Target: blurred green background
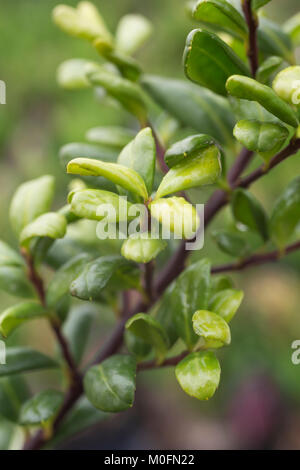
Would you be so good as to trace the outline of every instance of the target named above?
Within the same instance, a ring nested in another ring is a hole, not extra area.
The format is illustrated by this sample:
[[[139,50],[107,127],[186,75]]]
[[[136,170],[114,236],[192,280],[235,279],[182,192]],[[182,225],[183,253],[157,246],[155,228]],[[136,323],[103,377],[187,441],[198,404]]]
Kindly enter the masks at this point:
[[[199,403],[184,395],[177,385],[172,371],[160,371],[142,374],[139,379],[136,404],[133,410],[68,444],[77,448],[156,448],[160,449],[245,448],[300,448],[300,367],[291,363],[291,342],[300,338],[299,310],[300,300],[300,256],[296,254],[287,258],[279,264],[256,268],[236,278],[237,285],[246,289],[246,299],[233,325],[232,346],[222,353],[222,378],[220,390],[209,403]],[[68,37],[51,23],[51,12],[58,0],[0,0],[1,61],[0,78],[7,84],[7,105],[0,105],[0,213],[1,239],[13,241],[8,219],[9,200],[20,182],[48,173],[55,175],[57,179],[56,205],[62,205],[66,198],[68,181],[58,161],[58,149],[65,143],[83,140],[87,129],[103,124],[121,124],[134,126],[127,114],[98,104],[90,91],[69,92],[58,89],[55,77],[57,67],[64,60],[77,57],[97,59],[97,55],[88,43]],[[185,16],[184,0],[94,0],[113,31],[119,19],[125,13],[140,12],[154,23],[154,35],[137,55],[145,71],[172,77],[183,77],[181,61],[186,35],[193,27],[193,23]],[[298,156],[296,160],[286,162],[255,186],[254,190],[267,209],[274,200],[290,179],[300,173],[300,164]],[[299,7],[299,0],[273,0],[265,11],[280,23],[296,12]],[[49,351],[52,346],[49,329],[41,322],[37,322],[26,335],[27,342],[43,351]],[[225,260],[208,239],[201,256],[208,254],[216,263]],[[1,310],[12,302],[11,298],[0,292]],[[34,387],[38,388],[45,376],[34,373]],[[74,6],[76,1],[67,1],[63,2]]]

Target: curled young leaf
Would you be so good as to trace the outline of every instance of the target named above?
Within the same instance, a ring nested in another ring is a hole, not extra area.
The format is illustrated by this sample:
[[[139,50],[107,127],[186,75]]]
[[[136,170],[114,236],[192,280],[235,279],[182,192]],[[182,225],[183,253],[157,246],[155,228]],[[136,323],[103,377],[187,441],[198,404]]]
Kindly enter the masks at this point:
[[[198,29],[191,32],[187,39],[184,55],[184,61],[185,73],[189,79],[221,95],[226,96],[227,94],[225,86],[227,80],[230,76],[238,74],[243,75],[249,75],[249,71],[247,67],[228,45],[213,33],[203,30]]]
[[[39,393],[24,403],[20,411],[20,418],[19,420],[21,425],[31,426],[32,425],[46,425],[53,421],[59,410],[63,402],[64,397],[64,393],[54,390],[46,390]]]
[[[71,90],[82,89],[91,87],[91,83],[87,78],[87,73],[97,72],[97,71],[101,70],[101,66],[97,63],[83,59],[71,59],[62,63],[59,67],[57,71],[57,81],[59,85],[63,88]]]
[[[230,322],[236,313],[242,302],[244,295],[243,291],[234,289],[228,289],[228,288],[216,293],[211,299],[209,304],[209,308],[214,312],[220,316],[228,323]]]
[[[156,258],[159,254],[162,251],[166,248],[167,244],[165,241],[158,239],[151,238],[151,234],[146,232],[132,236],[124,242],[121,249],[121,253],[126,259],[134,261],[138,263],[147,263]]]
[[[220,316],[210,311],[204,310],[199,310],[194,313],[192,320],[193,324],[193,328],[196,334],[202,338],[204,343],[205,347],[210,348],[219,348],[225,345],[230,344],[231,340],[231,335],[229,327],[225,320]]]
[[[300,66],[292,66],[285,69],[278,73],[273,82],[273,88],[277,95],[285,101],[290,104],[299,107],[300,105]]]
[[[298,127],[298,119],[295,113],[288,104],[284,101],[269,87],[258,82],[251,78],[239,75],[233,75],[227,80],[226,87],[229,94],[238,98],[252,101],[256,101],[268,111],[284,122],[294,127]]]
[[[164,159],[169,168],[171,168],[176,165],[185,161],[191,157],[196,157],[200,158],[203,150],[211,146],[215,143],[212,137],[204,134],[196,134],[188,137],[174,144],[166,151]]]
[[[148,198],[148,192],[144,181],[140,175],[134,170],[122,165],[113,163],[109,163],[97,160],[98,161],[86,158],[77,158],[70,161],[67,167],[67,172],[71,174],[75,174],[97,176],[102,176],[129,191],[140,196],[146,201]]]
[[[184,239],[191,239],[196,234],[200,224],[200,218],[195,208],[187,201],[182,197],[172,197],[168,198],[163,198],[155,200],[149,205],[149,208],[152,216],[161,223],[163,230],[169,232],[167,233],[173,232],[177,238]]]
[[[152,25],[148,19],[141,15],[137,14],[129,14],[122,17],[117,27],[116,36],[116,48],[126,54],[131,55],[145,43],[152,33]]]
[[[298,177],[291,182],[276,201],[270,216],[270,229],[271,237],[276,244],[282,249],[293,233],[300,220],[300,178]]]
[[[20,235],[20,244],[24,246],[28,245],[32,238],[39,237],[48,237],[54,239],[63,238],[66,232],[67,224],[65,217],[61,214],[52,212],[49,212],[40,216],[26,226],[22,231]]]
[[[5,337],[9,336],[15,329],[24,323],[33,320],[37,318],[46,317],[48,314],[47,310],[39,303],[34,301],[26,301],[9,308],[0,314],[0,333]]]
[[[55,186],[53,176],[46,175],[39,178],[24,183],[16,190],[11,203],[9,214],[12,227],[16,234],[19,235],[23,228],[31,222],[37,217],[49,210],[53,199]]]
[[[131,355],[132,355],[136,358],[137,362],[139,362],[145,359],[150,353],[152,349],[151,345],[147,342],[147,343],[144,341],[139,337],[132,333],[128,330],[126,330],[124,337],[125,343],[128,350]]]
[[[216,183],[221,173],[220,153],[217,146],[213,145],[202,151],[200,156],[198,155],[176,165],[165,175],[156,193],[155,199],[158,199],[169,194],[174,193],[196,187]]]
[[[252,194],[248,191],[241,188],[239,188],[233,192],[231,203],[232,211],[234,217],[236,221],[241,223],[247,227],[255,232],[259,233],[264,241],[268,240],[269,236],[268,221],[267,216],[262,206]]]
[[[219,384],[221,371],[219,362],[212,352],[196,352],[189,355],[180,362],[176,367],[175,371],[176,377],[181,387],[187,394],[200,400],[207,400],[213,396]]]
[[[84,378],[84,389],[87,397],[94,407],[103,411],[116,413],[132,407],[134,401],[136,368],[136,362],[131,356],[125,355],[114,355],[104,361],[100,364],[89,369]]]
[[[126,329],[135,335],[140,338],[146,343],[151,345],[155,350],[158,362],[162,362],[166,355],[168,348],[168,339],[166,334],[161,324],[154,318],[149,315],[141,313],[135,315],[128,320],[126,324]]]

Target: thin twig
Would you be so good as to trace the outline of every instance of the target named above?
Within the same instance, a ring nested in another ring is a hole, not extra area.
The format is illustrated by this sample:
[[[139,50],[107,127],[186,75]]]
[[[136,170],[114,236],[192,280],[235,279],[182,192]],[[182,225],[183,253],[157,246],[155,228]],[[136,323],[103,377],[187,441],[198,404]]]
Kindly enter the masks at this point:
[[[156,147],[157,160],[160,168],[163,173],[166,174],[169,170],[169,169],[164,159],[165,151],[155,130],[153,126],[149,123],[147,125],[151,128],[153,135],[155,141]]]
[[[251,69],[252,76],[255,78],[258,67],[258,54],[257,33],[258,23],[257,16],[252,10],[252,0],[242,0],[242,6],[244,14],[248,27],[248,36],[249,38],[247,48],[247,53]]]

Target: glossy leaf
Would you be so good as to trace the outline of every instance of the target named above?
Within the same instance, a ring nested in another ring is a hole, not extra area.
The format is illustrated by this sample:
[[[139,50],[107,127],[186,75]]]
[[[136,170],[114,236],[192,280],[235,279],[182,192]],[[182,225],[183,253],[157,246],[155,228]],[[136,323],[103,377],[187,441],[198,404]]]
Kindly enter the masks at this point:
[[[147,263],[156,258],[159,254],[162,251],[166,248],[167,244],[165,241],[158,239],[151,238],[151,234],[144,232],[144,233],[133,235],[124,242],[121,249],[121,253],[123,257],[129,260],[139,263]]]
[[[24,267],[24,261],[21,255],[13,249],[6,243],[0,240],[0,266],[15,266]]]
[[[73,36],[85,39],[92,41],[99,37],[103,38],[109,45],[113,43],[112,37],[96,7],[91,3],[87,1],[81,1],[76,8],[65,5],[57,5],[53,11],[53,19],[56,25],[65,32]]]
[[[92,128],[86,132],[86,139],[90,142],[97,144],[103,145],[114,148],[120,149],[127,145],[134,137],[135,133],[131,130],[126,128],[115,126],[104,126]]]
[[[58,363],[51,358],[39,352],[27,347],[8,347],[6,350],[6,364],[0,366],[0,377],[3,377],[16,374],[38,370],[57,368],[59,366]]]
[[[258,232],[265,241],[269,238],[268,226],[268,222],[266,214],[263,208],[257,200],[249,191],[240,188],[234,191],[231,202],[232,210],[234,217],[236,221],[241,223],[247,227],[255,232]]]
[[[156,156],[156,147],[151,128],[147,127],[139,132],[135,138],[123,149],[118,158],[118,162],[119,164],[134,170],[141,176],[145,183],[148,193],[151,194],[154,180]]]
[[[220,176],[221,172],[220,153],[218,148],[214,145],[202,151],[200,157],[196,156],[174,166],[164,177],[157,191],[155,199],[157,199],[170,194],[196,187],[212,184],[216,182]]]
[[[202,24],[213,25],[220,29],[224,30],[230,33],[234,33],[241,37],[245,37],[247,33],[247,28],[243,16],[228,2],[224,0],[201,0],[196,2],[192,12],[193,18],[201,22]]]
[[[169,308],[172,312],[173,322],[178,335],[185,343],[188,349],[192,349],[197,339],[197,337],[192,328],[192,317],[196,310],[201,309],[206,309],[208,306],[210,291],[210,264],[208,260],[204,259],[188,267],[176,280],[170,298]]]
[[[86,189],[77,191],[70,196],[71,210],[77,217],[100,221],[105,218],[113,222],[116,221],[128,220],[131,218],[128,214],[131,204],[126,199],[122,198],[116,194],[108,191],[92,189]],[[104,210],[106,208],[110,210]]]
[[[120,281],[123,289],[136,287],[137,283],[136,270],[135,266],[120,256],[103,256],[85,265],[82,271],[71,284],[70,289],[72,295],[84,300],[100,300],[104,297],[102,291],[106,288],[110,287],[109,282],[115,279]]]
[[[20,424],[32,426],[33,425],[43,425],[47,424],[53,420],[57,414],[63,402],[64,394],[61,392],[53,390],[47,390],[39,393],[25,403],[23,405],[20,411]]]
[[[12,227],[16,234],[19,235],[23,228],[31,222],[37,217],[49,210],[54,196],[54,177],[47,175],[22,184],[17,190],[14,195],[11,204],[9,214]]]
[[[126,329],[135,335],[140,338],[146,343],[151,345],[155,350],[158,362],[162,362],[165,357],[168,349],[168,339],[164,330],[160,323],[152,317],[145,314],[141,313],[135,315],[128,320],[126,324]]]
[[[207,400],[213,396],[219,384],[221,371],[219,362],[212,352],[197,352],[187,356],[177,365],[175,371],[176,377],[181,387],[187,394],[200,400]]]
[[[284,23],[283,27],[284,31],[288,34],[294,44],[294,45],[298,46],[300,43],[300,12],[298,12]]]
[[[266,59],[258,68],[256,76],[257,80],[263,83],[266,83],[272,74],[277,71],[277,70],[281,65],[283,61],[284,60],[280,57],[276,56],[271,56]]]
[[[65,295],[69,293],[71,283],[80,273],[84,267],[90,260],[91,256],[85,253],[83,253],[71,258],[68,262],[67,262],[60,267],[55,273],[48,287],[46,295],[46,303],[49,308],[55,308]]]
[[[16,297],[27,298],[34,298],[35,294],[33,287],[27,279],[26,274],[24,268],[19,267],[15,266],[5,265],[0,266],[0,289],[11,295]]]
[[[208,134],[223,144],[230,144],[232,141],[232,131],[234,124],[234,118],[227,100],[205,88],[193,84],[186,81],[147,75],[142,78],[142,84],[151,97],[183,125],[194,129],[199,132]]]
[[[276,95],[276,93],[269,87],[258,82],[251,78],[239,75],[234,75],[228,79],[226,85],[227,91],[233,96],[251,101],[256,101],[268,111],[284,122],[294,127],[298,127],[298,120],[296,115],[289,105]]]
[[[63,326],[63,332],[68,342],[72,356],[77,364],[79,364],[82,358],[88,341],[92,326],[93,320],[95,318],[96,308],[90,305],[81,305],[73,309],[70,313],[66,321]]]
[[[270,216],[270,229],[271,237],[276,244],[281,248],[283,247],[292,235],[300,220],[300,178],[295,178],[288,186],[276,201]]]
[[[245,238],[236,233],[225,230],[219,230],[212,233],[213,237],[221,251],[222,251],[231,256],[237,257],[241,258],[247,255],[249,248]]]
[[[174,144],[166,151],[164,159],[167,165],[171,168],[176,165],[196,156],[200,158],[203,150],[213,145],[214,145],[214,140],[210,136],[203,134],[196,135],[192,135]]]
[[[152,349],[151,345],[147,342],[144,341],[139,337],[135,335],[128,330],[126,330],[124,337],[125,343],[128,350],[130,354],[131,354],[136,358],[137,362],[144,360],[150,353]]]
[[[19,415],[19,411],[23,402],[28,399],[29,395],[29,391],[27,386],[24,380],[21,376],[11,376],[11,377],[0,378],[0,422],[2,417],[3,418],[9,421],[16,423],[18,422]]]
[[[173,310],[172,303],[173,295],[176,290],[176,281],[173,282],[165,291],[162,296],[161,300],[151,313],[154,317],[162,326],[168,337],[170,347],[172,347],[178,339],[179,337],[178,331],[175,326],[173,318]]]
[[[48,212],[40,216],[26,226],[25,226],[20,235],[20,244],[24,246],[30,242],[32,238],[39,237],[48,237],[54,239],[63,238],[66,232],[67,224],[65,217],[61,214],[52,212]]]
[[[169,198],[163,198],[155,200],[149,205],[151,216],[158,220],[161,224],[166,233],[173,232],[177,238],[184,239],[190,239],[194,237],[201,223],[198,213],[194,207],[182,197],[173,197]]]
[[[292,66],[285,69],[278,73],[273,82],[273,88],[277,95],[289,104],[300,107],[300,66]]]
[[[196,334],[204,341],[204,345],[209,348],[219,348],[225,345],[230,344],[231,340],[231,334],[228,325],[224,319],[215,313],[205,310],[197,310],[193,316],[192,320],[193,324],[193,328]]]
[[[130,356],[124,355],[114,355],[104,361],[100,364],[89,369],[84,378],[84,386],[85,392],[89,400],[94,406],[94,407],[103,411],[114,412],[120,412],[132,407],[134,399],[135,389],[136,363],[134,359]]]
[[[234,285],[232,281],[228,276],[222,275],[216,275],[218,276],[213,276],[211,283],[211,295],[213,296],[223,290],[230,289],[232,289]],[[212,304],[209,304],[209,308],[210,306]]]
[[[131,192],[140,196],[147,201],[148,195],[144,180],[142,178],[137,172],[125,166],[113,163],[108,163],[85,158],[77,158],[68,163],[67,172],[73,174],[87,175],[98,176],[102,176],[117,184]]]
[[[241,60],[226,43],[213,33],[203,30],[198,29],[191,32],[187,39],[184,57],[184,66],[187,77],[191,80],[221,95],[226,96],[227,94],[225,86],[227,80],[230,76],[238,74],[241,75],[249,75],[249,70]]]
[[[241,290],[231,289],[226,289],[216,293],[211,299],[209,304],[209,308],[214,312],[220,316],[228,323],[230,322],[236,313],[242,302],[244,294]]]
[[[57,71],[57,81],[60,86],[65,89],[72,90],[91,88],[91,84],[87,77],[87,73],[92,73],[101,70],[101,66],[96,62],[89,61],[84,59],[71,59],[62,63],[59,67]]]
[[[135,14],[128,14],[121,18],[117,28],[116,35],[116,48],[121,51],[125,53],[130,55],[132,54],[143,45],[146,40],[151,36],[152,30],[152,26],[148,19],[141,15]]]
[[[91,83],[96,86],[102,86],[108,94],[118,101],[126,110],[136,116],[140,123],[144,125],[147,120],[147,111],[144,96],[138,85],[126,79],[106,71],[103,71],[87,75]]]
[[[279,124],[262,122],[258,121],[242,120],[237,123],[234,129],[233,133],[236,139],[244,146],[248,149],[259,153],[266,162],[268,162],[272,156],[276,154],[282,147],[289,135],[287,128]]]
[[[9,336],[15,329],[24,323],[32,320],[38,318],[44,317],[48,315],[47,311],[40,303],[33,301],[26,301],[9,308],[0,314],[0,333],[5,337]]]

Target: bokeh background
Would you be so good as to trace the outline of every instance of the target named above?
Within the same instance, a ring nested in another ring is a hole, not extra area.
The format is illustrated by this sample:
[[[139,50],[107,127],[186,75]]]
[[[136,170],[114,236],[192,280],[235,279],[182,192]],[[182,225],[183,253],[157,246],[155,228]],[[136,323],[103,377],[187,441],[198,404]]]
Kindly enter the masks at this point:
[[[222,366],[221,388],[210,402],[202,403],[185,396],[177,384],[172,370],[145,372],[139,376],[136,402],[132,411],[105,420],[91,430],[61,444],[62,448],[93,449],[143,449],[300,448],[300,367],[291,363],[291,343],[300,337],[300,254],[293,254],[276,265],[262,266],[235,276],[236,285],[246,290],[245,300],[232,326],[232,346],[221,352]],[[0,106],[0,238],[14,243],[8,220],[9,200],[19,183],[47,173],[55,175],[57,179],[56,204],[58,208],[66,199],[68,181],[58,161],[58,150],[63,144],[74,141],[83,141],[86,130],[97,125],[108,124],[134,125],[126,113],[110,107],[99,106],[90,91],[67,92],[58,88],[55,76],[57,66],[66,59],[80,57],[97,59],[97,55],[88,43],[70,38],[57,29],[51,22],[51,11],[58,2],[53,0],[0,0],[0,78],[7,83],[7,104]],[[183,78],[181,59],[186,36],[193,26],[192,22],[185,16],[184,0],[94,0],[113,31],[121,15],[139,11],[153,22],[155,32],[138,56],[146,72]],[[254,191],[266,208],[271,207],[276,197],[291,178],[300,173],[300,163],[298,158],[287,161],[254,186]],[[53,352],[53,338],[45,322],[38,321],[18,332],[18,340],[48,353]],[[299,0],[274,0],[266,10],[270,17],[281,23],[299,9]],[[32,391],[56,382],[55,374],[34,373],[29,375]],[[227,260],[208,239],[200,256],[209,255],[216,264]],[[99,324],[108,329],[110,322],[107,312],[99,312]],[[14,300],[0,291],[1,311]],[[64,0],[65,4],[76,5],[76,1]]]

